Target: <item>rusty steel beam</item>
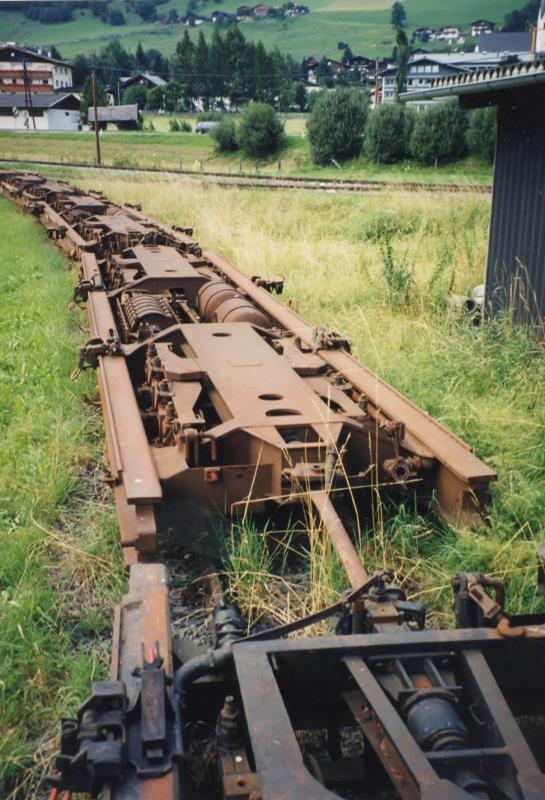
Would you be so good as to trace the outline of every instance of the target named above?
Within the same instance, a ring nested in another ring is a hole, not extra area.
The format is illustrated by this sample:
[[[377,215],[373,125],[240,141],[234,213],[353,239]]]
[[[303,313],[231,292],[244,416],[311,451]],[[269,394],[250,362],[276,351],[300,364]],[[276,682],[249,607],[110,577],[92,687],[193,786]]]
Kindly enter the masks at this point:
[[[356,589],[364,584],[369,580],[369,576],[364,568],[356,550],[347,532],[345,527],[335,509],[330,496],[325,492],[312,492],[310,496],[314,507],[318,514],[325,528],[332,540],[347,577],[352,588]]]

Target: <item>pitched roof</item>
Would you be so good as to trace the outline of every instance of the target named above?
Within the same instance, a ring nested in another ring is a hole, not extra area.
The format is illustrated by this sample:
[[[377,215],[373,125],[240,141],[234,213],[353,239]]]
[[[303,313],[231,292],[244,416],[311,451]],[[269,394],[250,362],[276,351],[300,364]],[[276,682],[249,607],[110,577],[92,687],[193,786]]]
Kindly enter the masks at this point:
[[[138,104],[97,107],[98,122],[126,122],[138,120]],[[94,109],[91,105],[88,110],[88,118],[89,122],[94,122]]]
[[[479,36],[477,48],[478,47],[479,52],[522,52],[531,52],[531,41],[532,35],[530,31],[525,32],[495,32]]]
[[[39,53],[35,50],[21,47],[13,43],[5,42],[0,42],[0,60],[2,60],[2,53],[5,51],[16,54],[34,61],[39,61],[56,64],[64,66],[71,66],[68,62]]]
[[[32,107],[38,110],[54,108],[71,108],[75,110],[80,108],[80,102],[76,95],[72,93],[50,93],[32,93],[31,97],[32,103]],[[0,92],[0,107],[5,108],[13,108],[11,107],[24,108],[28,107],[24,92],[13,93],[9,92]]]
[[[122,86],[133,82],[136,80],[143,78],[156,86],[162,86],[166,85],[166,81],[162,78],[156,75],[146,72],[142,72],[132,76],[123,77],[119,80]]]

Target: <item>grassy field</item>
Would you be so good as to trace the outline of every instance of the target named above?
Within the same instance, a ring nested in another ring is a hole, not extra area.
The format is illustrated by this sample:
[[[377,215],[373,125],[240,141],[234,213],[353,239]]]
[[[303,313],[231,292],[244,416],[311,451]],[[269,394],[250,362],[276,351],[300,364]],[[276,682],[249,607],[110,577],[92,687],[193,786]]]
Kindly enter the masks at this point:
[[[363,157],[344,163],[341,171],[333,166],[318,167],[311,162],[307,137],[301,136],[302,118],[296,115],[286,122],[288,129],[299,130],[299,135],[289,135],[287,149],[273,159],[257,162],[237,154],[217,154],[210,136],[190,133],[164,133],[165,120],[153,115],[152,120],[164,132],[105,132],[101,137],[101,148],[103,164],[110,166],[154,167],[164,169],[182,169],[210,171],[238,172],[241,166],[244,172],[278,175],[282,174],[312,177],[361,178],[384,180],[491,184],[492,167],[472,159],[434,168],[407,161],[386,167],[377,165]],[[8,132],[0,130],[0,159],[20,159],[95,163],[95,134],[85,133]]]
[[[303,18],[244,22],[241,26],[245,36],[252,41],[262,40],[267,47],[277,47],[299,59],[309,55],[335,57],[338,40],[347,41],[354,52],[372,57],[390,55],[394,41],[390,20],[391,0],[306,0],[311,12]],[[181,25],[144,24],[133,12],[127,12],[123,0],[113,0],[108,7],[122,9],[128,20],[124,26],[112,27],[105,25],[88,10],[75,10],[73,21],[54,25],[43,25],[27,21],[19,11],[0,11],[0,26],[3,40],[35,45],[42,44],[56,45],[64,57],[69,58],[80,52],[90,53],[116,37],[120,37],[127,48],[134,51],[139,40],[147,48],[156,48],[165,54],[171,54],[184,29]],[[501,23],[505,14],[520,5],[514,0],[456,0],[447,4],[434,0],[405,0],[408,30],[425,25],[436,27],[454,23],[467,31],[470,21],[482,17]],[[171,0],[160,6],[160,12],[166,15],[171,8],[176,8],[181,16],[186,12],[187,0]],[[220,8],[225,11],[234,11],[240,4],[239,0],[225,0]],[[209,15],[215,8],[210,2],[198,8],[201,14]],[[213,25],[205,24],[202,28],[207,36],[211,35]],[[197,37],[198,29],[191,29],[192,35]]]
[[[0,462],[0,670],[0,798],[36,798],[35,788],[54,751],[60,716],[73,711],[107,662],[107,643],[111,620],[111,604],[123,580],[119,562],[115,519],[98,477],[103,445],[99,411],[83,402],[86,393],[94,393],[94,378],[73,384],[69,378],[82,337],[80,315],[67,310],[73,284],[65,261],[48,241],[42,228],[7,201],[0,198],[0,270],[2,289],[0,296],[0,432],[2,439]]]
[[[162,133],[166,133],[170,132],[169,122],[172,117],[189,123],[194,130],[197,120],[197,114],[184,114],[162,115],[152,112],[144,112],[144,123],[152,123],[156,131]],[[283,121],[285,131],[289,136],[300,137],[306,133],[306,124],[309,117],[309,114],[285,113],[281,113],[277,116]],[[234,114],[229,117],[237,122],[241,114]]]

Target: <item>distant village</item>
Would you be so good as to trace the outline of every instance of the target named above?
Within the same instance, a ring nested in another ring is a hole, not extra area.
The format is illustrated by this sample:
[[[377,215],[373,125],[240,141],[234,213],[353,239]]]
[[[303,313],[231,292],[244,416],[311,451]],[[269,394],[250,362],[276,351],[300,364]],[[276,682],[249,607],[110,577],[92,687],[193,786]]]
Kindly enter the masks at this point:
[[[0,44],[0,129],[78,130],[82,128],[81,99],[82,86],[73,84],[73,65],[49,53],[11,43]],[[526,62],[536,58],[531,32],[511,33],[498,31],[495,21],[480,19],[473,22],[466,34],[454,25],[437,30],[423,26],[412,33],[413,48],[406,68],[406,86],[409,93],[427,88],[434,81],[519,61]],[[281,110],[304,111],[310,109],[312,94],[331,90],[338,86],[351,85],[364,87],[369,96],[371,107],[394,102],[398,68],[392,59],[379,59],[353,54],[348,42],[341,41],[337,44],[339,59],[307,56],[297,68],[297,76],[290,78],[292,90],[287,108],[283,107],[276,92],[267,101]],[[144,107],[137,102],[124,102],[130,87],[141,87],[156,99],[158,113],[166,113],[165,99],[171,78],[144,69],[118,78],[115,86],[106,87],[106,102],[99,111],[101,127],[115,125],[120,128],[138,127],[139,113]],[[232,96],[202,97],[196,87],[184,106],[174,110],[199,112],[210,108],[224,112],[234,111],[239,106]],[[270,15],[272,7],[263,5],[240,6],[237,10],[236,20]],[[273,12],[289,15],[308,14],[308,7],[299,4],[288,3]],[[420,45],[443,42],[449,46],[444,51],[426,50]],[[220,23],[224,12],[215,11],[209,19]],[[473,39],[471,49],[461,47],[469,36]],[[545,17],[538,23],[545,29]],[[422,105],[414,102],[417,109]]]
[[[237,8],[236,13],[232,14],[219,10],[215,10],[208,16],[191,12],[180,18],[181,24],[188,27],[201,25],[205,23],[210,23],[227,26],[236,23],[244,22],[251,19],[262,20],[266,18],[300,17],[309,13],[309,8],[303,4],[288,2],[279,7],[260,4],[253,6],[243,5]]]

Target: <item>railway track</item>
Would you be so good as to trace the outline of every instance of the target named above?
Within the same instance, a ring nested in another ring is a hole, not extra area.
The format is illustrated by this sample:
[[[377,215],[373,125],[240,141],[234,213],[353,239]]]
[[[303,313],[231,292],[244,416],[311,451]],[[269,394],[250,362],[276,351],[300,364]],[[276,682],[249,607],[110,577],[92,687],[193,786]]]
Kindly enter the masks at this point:
[[[470,193],[491,194],[491,187],[477,184],[444,184],[425,182],[404,182],[325,178],[317,179],[294,176],[270,176],[247,173],[232,174],[223,172],[212,172],[199,170],[167,169],[148,167],[100,166],[83,162],[26,160],[10,159],[12,160],[0,160],[0,164],[8,165],[29,164],[42,167],[71,167],[89,170],[105,169],[109,171],[151,174],[182,175],[224,187],[255,188],[264,188],[276,190],[294,190],[344,192],[359,194],[368,194],[382,191],[397,192]]]
[[[540,737],[544,720],[545,615],[508,616],[502,584],[476,572],[453,576],[457,629],[428,630],[423,606],[409,601],[386,572],[366,573],[343,520],[343,497],[363,512],[372,494],[415,500],[451,520],[481,525],[495,474],[460,440],[350,356],[348,342],[333,331],[310,325],[273,296],[281,292],[283,280],[246,276],[214,252],[203,252],[191,229],[166,227],[136,209],[37,175],[6,170],[0,174],[0,191],[34,216],[79,270],[75,299],[86,305],[90,338],[80,353],[74,379],[82,369],[96,369],[104,419],[109,467],[130,587],[115,613],[111,680],[98,682],[74,719],[63,720],[51,796],[85,794],[116,800],[232,800],[435,799],[512,800],[545,798],[544,757]],[[263,516],[309,504],[337,552],[346,576],[346,591],[338,603],[292,623],[247,634],[240,612],[217,583],[212,587],[214,647],[188,656],[182,646],[173,647],[169,613],[168,562],[178,553],[191,549],[210,515],[236,516],[241,505]],[[215,764],[215,788],[193,781],[189,762],[197,757],[201,778],[205,762]],[[290,638],[290,634],[330,621],[331,635]],[[540,586],[544,591],[545,555],[541,555]]]

